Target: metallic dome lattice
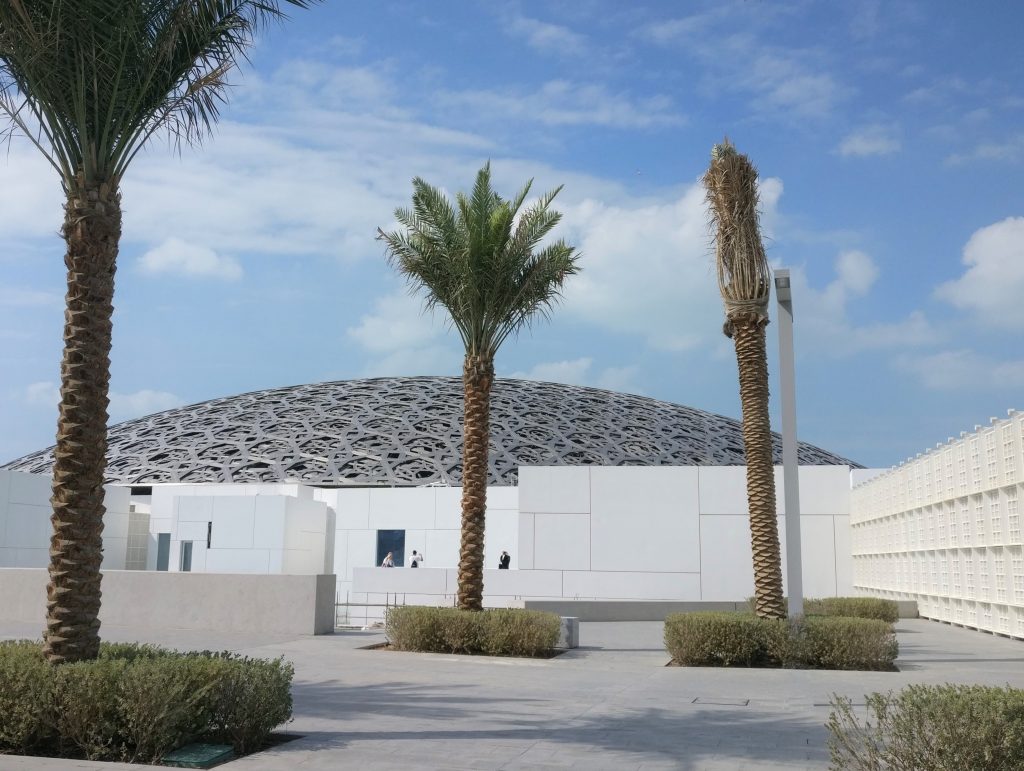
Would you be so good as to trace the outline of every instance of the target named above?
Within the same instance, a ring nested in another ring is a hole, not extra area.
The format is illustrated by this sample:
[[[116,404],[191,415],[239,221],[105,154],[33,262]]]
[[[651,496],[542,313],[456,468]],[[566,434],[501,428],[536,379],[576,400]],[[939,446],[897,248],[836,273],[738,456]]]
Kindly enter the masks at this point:
[[[109,428],[107,480],[120,484],[298,482],[323,486],[411,486],[432,484],[461,484],[462,382],[458,377],[396,377],[311,384],[254,392],[200,403],[117,424]],[[490,485],[515,485],[519,465],[743,465],[745,461],[739,421],[650,398],[584,387],[498,378],[491,396]],[[54,457],[51,447],[8,463],[7,469],[50,474]],[[807,444],[799,445],[800,464],[859,466],[851,461]],[[775,463],[781,463],[781,439],[775,435]]]

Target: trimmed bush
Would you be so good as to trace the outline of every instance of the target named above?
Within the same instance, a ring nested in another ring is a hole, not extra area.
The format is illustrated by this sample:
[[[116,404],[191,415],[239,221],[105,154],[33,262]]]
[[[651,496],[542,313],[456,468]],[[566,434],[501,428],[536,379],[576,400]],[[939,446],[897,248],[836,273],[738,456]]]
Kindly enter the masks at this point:
[[[240,755],[260,748],[274,728],[290,719],[292,707],[290,688],[294,668],[282,660],[257,660],[226,653],[178,653],[153,646],[103,643],[98,660],[57,666],[46,664],[38,642],[0,643],[0,753],[73,756],[99,760],[153,763],[169,751],[193,741],[229,742]]]
[[[696,612],[670,615],[666,618],[664,636],[666,647],[674,662],[686,666],[747,666],[857,670],[893,670],[898,651],[895,635],[888,624],[872,619],[808,617],[795,622],[762,618],[745,613]]]
[[[897,603],[891,600],[873,597],[829,597],[818,599],[810,599],[805,602],[805,614],[838,617],[845,617],[881,620],[890,624],[897,623],[899,616]]]
[[[873,597],[829,597],[816,599],[810,598],[804,600],[804,616],[831,616],[874,619],[885,621],[889,623],[897,623],[899,616],[897,603],[891,600]],[[748,609],[753,612],[755,605],[754,598],[747,598]],[[784,598],[784,606],[788,613],[788,598]]]
[[[832,768],[871,771],[878,769],[928,769],[932,771],[965,771],[969,769],[1008,771],[1024,768],[1024,690],[1010,688],[948,685],[912,685],[895,695],[874,693],[866,697],[868,714],[863,723],[859,720],[849,699],[834,695],[831,701],[833,709],[827,722]]]
[[[389,609],[385,623],[387,636],[392,646],[398,650],[409,651],[535,657],[548,655],[557,643],[560,627],[560,618],[552,613],[519,609],[496,609],[476,612],[444,607],[401,606]]]

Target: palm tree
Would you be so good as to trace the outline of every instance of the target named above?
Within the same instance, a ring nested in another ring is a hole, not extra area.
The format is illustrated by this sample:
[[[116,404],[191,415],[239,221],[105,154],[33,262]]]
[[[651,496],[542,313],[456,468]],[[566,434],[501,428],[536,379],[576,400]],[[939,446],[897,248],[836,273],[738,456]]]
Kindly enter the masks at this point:
[[[768,322],[771,275],[760,233],[758,210],[757,171],[746,156],[739,153],[727,139],[713,148],[710,166],[703,179],[715,231],[718,283],[725,307],[726,319],[723,332],[734,341],[738,365],[744,445],[747,464],[747,491],[755,584],[755,612],[762,617],[785,618],[781,565],[776,513],[776,502],[770,421],[765,329]]]
[[[105,456],[114,272],[121,231],[120,185],[129,165],[154,134],[164,129],[176,144],[199,141],[211,130],[225,97],[226,76],[247,50],[260,26],[284,17],[279,0],[6,0],[0,3],[0,109],[12,119],[7,132],[20,131],[39,149],[59,175],[66,198],[62,231],[66,244],[67,292],[58,426],[54,468],[51,555],[43,652],[55,664],[93,658],[98,654]],[[301,8],[316,0],[283,0]]]
[[[456,210],[442,193],[418,177],[413,180],[412,209],[397,209],[394,216],[406,231],[378,232],[387,245],[389,262],[408,279],[414,290],[425,289],[427,308],[445,307],[465,346],[463,374],[464,408],[462,475],[462,519],[458,581],[458,606],[468,610],[481,610],[483,595],[483,558],[489,442],[489,397],[494,378],[494,357],[503,341],[539,315],[546,315],[559,298],[564,279],[578,271],[576,250],[560,239],[536,251],[539,243],[561,219],[561,213],[548,209],[561,186],[518,213],[533,183],[531,179],[512,201],[504,200],[492,188],[489,162],[478,172],[472,196],[458,193]]]

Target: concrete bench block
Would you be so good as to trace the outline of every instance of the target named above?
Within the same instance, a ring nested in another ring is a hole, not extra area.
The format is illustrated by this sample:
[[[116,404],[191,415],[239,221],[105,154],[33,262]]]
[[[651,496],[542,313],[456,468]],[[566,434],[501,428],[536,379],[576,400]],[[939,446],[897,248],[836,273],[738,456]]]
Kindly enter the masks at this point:
[[[571,649],[579,647],[579,618],[575,617],[561,617],[561,624],[558,642],[555,647],[562,649]]]

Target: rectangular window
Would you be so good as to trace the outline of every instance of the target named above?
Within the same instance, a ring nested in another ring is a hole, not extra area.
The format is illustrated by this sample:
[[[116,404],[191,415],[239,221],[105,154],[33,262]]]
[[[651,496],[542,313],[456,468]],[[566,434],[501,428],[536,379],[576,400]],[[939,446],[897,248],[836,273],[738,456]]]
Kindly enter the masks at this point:
[[[181,541],[180,562],[180,572],[191,572],[192,567],[193,541]]]
[[[390,552],[395,567],[404,567],[405,541],[405,530],[377,530],[377,552],[376,565],[380,567]]]
[[[158,533],[157,548],[157,565],[156,569],[159,571],[169,571],[169,562],[171,533]]]

